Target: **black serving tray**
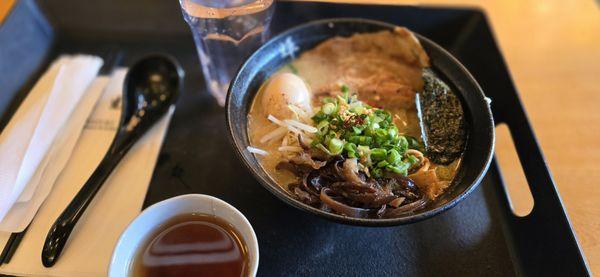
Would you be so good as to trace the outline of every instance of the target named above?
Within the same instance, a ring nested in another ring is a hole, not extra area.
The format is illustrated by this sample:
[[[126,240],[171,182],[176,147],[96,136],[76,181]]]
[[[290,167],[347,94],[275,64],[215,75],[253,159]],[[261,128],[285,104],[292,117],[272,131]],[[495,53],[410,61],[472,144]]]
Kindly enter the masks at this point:
[[[228,140],[224,112],[205,90],[197,56],[191,35],[181,16],[178,1],[151,0],[105,1],[58,0],[48,1],[20,0],[0,28],[0,129],[4,126],[26,93],[52,60],[62,53],[89,53],[106,57],[112,52],[122,52],[125,66],[142,55],[153,52],[166,52],[177,58],[186,70],[185,91],[179,100],[149,188],[144,206],[181,194],[200,193],[216,196],[232,204],[244,213],[253,226],[259,239],[260,257],[259,276],[391,276],[406,275],[437,276],[590,275],[583,256],[506,66],[484,13],[477,9],[418,6],[394,6],[277,2],[272,27],[273,35],[300,23],[316,19],[334,17],[359,17],[375,19],[405,26],[431,39],[447,49],[463,63],[479,82],[487,96],[491,98],[496,124],[505,123],[509,126],[535,202],[533,210],[527,217],[515,217],[511,210],[495,160],[478,189],[456,207],[432,219],[406,226],[379,228],[348,226],[327,221],[288,206],[262,188],[238,160]]]

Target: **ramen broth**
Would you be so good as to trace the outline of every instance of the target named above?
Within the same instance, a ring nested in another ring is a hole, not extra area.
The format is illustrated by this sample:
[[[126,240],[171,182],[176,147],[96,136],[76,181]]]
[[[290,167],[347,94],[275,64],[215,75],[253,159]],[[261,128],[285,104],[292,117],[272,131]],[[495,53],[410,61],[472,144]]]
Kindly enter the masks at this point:
[[[291,172],[282,170],[276,170],[276,166],[281,160],[285,158],[278,150],[279,145],[268,143],[260,143],[260,139],[269,132],[273,131],[274,127],[265,115],[264,106],[257,104],[261,101],[254,101],[251,107],[248,117],[248,127],[250,140],[250,144],[258,147],[268,152],[269,154],[260,158],[261,165],[268,173],[271,177],[284,187],[289,183],[297,179]],[[311,88],[324,83],[326,78],[320,76],[326,76],[326,71],[318,66],[320,64],[318,60],[312,59],[303,56],[291,63],[298,70],[294,70]],[[394,121],[398,127],[400,133],[415,137],[420,137],[421,131],[415,106],[408,108],[398,108],[389,111],[395,116]],[[292,72],[289,66],[284,66],[275,74],[283,72]],[[255,97],[255,99],[262,99],[263,85]],[[313,105],[318,105],[319,97],[313,97]],[[312,72],[309,74],[302,74],[302,72]]]
[[[259,90],[251,107],[248,117],[248,125],[250,144],[258,147],[268,152],[270,154],[260,158],[261,165],[268,173],[271,177],[284,187],[298,178],[288,171],[276,170],[276,166],[284,157],[278,150],[278,145],[265,143],[260,143],[260,139],[266,134],[272,131],[274,127],[264,114],[267,114],[260,102],[265,86],[263,85]],[[284,72],[296,74],[302,78],[310,88],[316,88],[323,87],[332,82],[337,81],[328,76],[332,76],[331,71],[336,69],[325,65],[321,58],[315,55],[301,55],[300,57],[289,64],[282,67],[273,75]],[[420,139],[421,131],[415,105],[405,108],[386,108],[385,103],[376,103],[381,107],[391,112],[394,116],[394,122],[398,128],[400,133]],[[447,179],[452,179],[458,167],[460,160],[458,160],[448,165],[438,165],[439,169]],[[319,97],[312,96],[312,102],[313,106],[317,106],[321,105]],[[350,56],[348,61],[353,62]]]

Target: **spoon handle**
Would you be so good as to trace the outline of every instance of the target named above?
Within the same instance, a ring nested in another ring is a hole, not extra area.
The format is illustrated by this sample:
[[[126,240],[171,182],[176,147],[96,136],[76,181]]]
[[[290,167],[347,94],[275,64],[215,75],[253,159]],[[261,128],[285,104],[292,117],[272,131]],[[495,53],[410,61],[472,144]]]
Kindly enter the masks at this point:
[[[114,142],[101,162],[87,181],[65,209],[56,220],[48,233],[41,253],[42,262],[45,267],[51,267],[54,265],[62,251],[75,225],[102,185],[130,147],[117,147]],[[116,137],[115,141],[119,141]]]

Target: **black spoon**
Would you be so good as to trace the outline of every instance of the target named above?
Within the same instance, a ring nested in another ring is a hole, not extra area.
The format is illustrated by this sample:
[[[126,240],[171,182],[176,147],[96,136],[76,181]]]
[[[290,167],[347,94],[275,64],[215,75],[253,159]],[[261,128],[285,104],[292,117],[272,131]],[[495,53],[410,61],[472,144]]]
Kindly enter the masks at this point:
[[[124,82],[124,89],[122,101],[122,113],[118,131],[107,153],[99,165],[71,202],[57,219],[49,231],[43,247],[41,256],[43,265],[48,268],[54,265],[62,251],[73,228],[103,183],[134,143],[162,117],[175,102],[182,85],[183,71],[176,61],[163,55],[154,55],[143,58],[133,65],[128,72]]]

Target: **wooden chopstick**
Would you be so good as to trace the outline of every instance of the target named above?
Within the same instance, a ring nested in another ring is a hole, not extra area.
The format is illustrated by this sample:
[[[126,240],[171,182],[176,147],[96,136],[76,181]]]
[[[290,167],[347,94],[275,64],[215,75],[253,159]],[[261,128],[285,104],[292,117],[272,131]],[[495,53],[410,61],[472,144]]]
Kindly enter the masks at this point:
[[[1,254],[0,255],[0,265],[9,263],[16,250],[20,244],[27,231],[29,227],[29,226],[21,232],[17,233],[12,233],[7,242]]]
[[[16,234],[18,233],[11,233],[11,234],[0,255],[0,265],[6,263],[5,261],[7,258],[9,252],[15,240]]]

